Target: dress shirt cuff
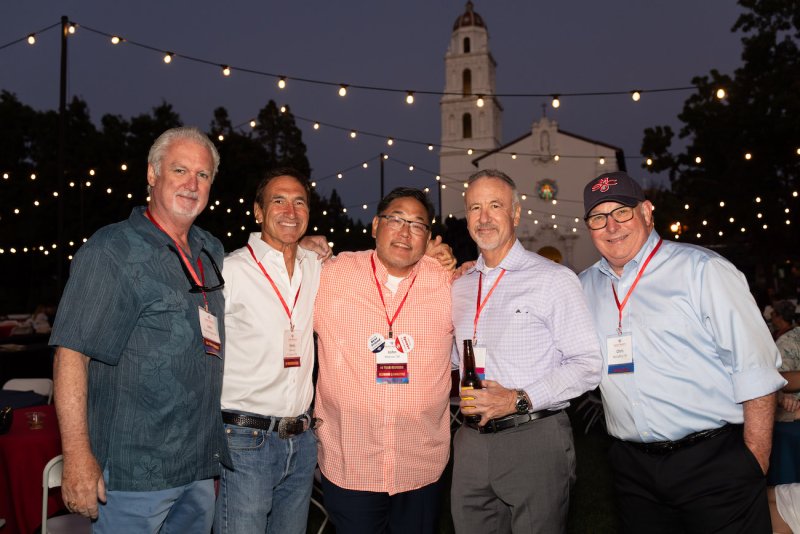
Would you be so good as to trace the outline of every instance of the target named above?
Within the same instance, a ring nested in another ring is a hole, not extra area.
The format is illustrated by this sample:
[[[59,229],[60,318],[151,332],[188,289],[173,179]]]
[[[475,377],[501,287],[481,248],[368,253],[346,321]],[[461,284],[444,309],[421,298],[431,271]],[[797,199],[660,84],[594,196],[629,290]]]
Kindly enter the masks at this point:
[[[734,397],[735,403],[740,403],[767,395],[779,390],[785,386],[788,382],[773,368],[766,368],[762,367],[744,370],[732,375]]]

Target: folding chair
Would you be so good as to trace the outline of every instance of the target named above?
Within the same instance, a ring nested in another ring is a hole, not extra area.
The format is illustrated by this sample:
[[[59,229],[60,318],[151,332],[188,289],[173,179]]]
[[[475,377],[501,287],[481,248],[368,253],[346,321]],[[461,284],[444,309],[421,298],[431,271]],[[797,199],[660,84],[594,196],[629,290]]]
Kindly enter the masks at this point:
[[[41,534],[87,534],[91,533],[91,520],[76,513],[65,515],[55,516],[49,519],[47,516],[49,489],[61,486],[63,466],[63,455],[58,455],[50,460],[46,465],[43,471],[43,482],[42,513]]]
[[[47,402],[48,404],[52,402],[53,390],[53,380],[48,378],[19,378],[17,379],[10,379],[4,384],[2,389],[6,390],[21,391],[33,391],[38,394],[47,397]]]

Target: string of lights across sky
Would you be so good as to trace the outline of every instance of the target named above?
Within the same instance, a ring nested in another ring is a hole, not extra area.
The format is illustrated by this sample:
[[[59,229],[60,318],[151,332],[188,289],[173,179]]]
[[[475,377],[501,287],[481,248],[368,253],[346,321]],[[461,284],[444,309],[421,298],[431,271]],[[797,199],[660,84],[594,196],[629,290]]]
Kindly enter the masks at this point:
[[[113,45],[127,44],[159,54],[166,64],[178,58],[219,68],[224,77],[232,76],[233,71],[275,79],[279,89],[285,89],[290,82],[295,82],[335,87],[341,97],[347,96],[349,90],[355,89],[367,91],[404,94],[406,104],[413,105],[416,95],[453,96],[464,96],[461,92],[457,93],[417,89],[399,88],[337,82],[276,73],[245,67],[226,64],[159,48],[70,21],[67,27],[68,35],[74,35],[78,28],[108,38]],[[523,153],[496,151],[481,151],[376,133],[319,121],[295,115],[295,120],[312,124],[313,130],[318,131],[323,127],[346,132],[351,140],[361,135],[386,139],[387,147],[397,142],[426,146],[430,152],[435,148],[464,150],[467,155],[479,155],[489,152],[508,155],[512,159],[522,156],[552,159],[556,164],[561,158],[596,158],[596,156],[559,154]],[[502,93],[473,95],[477,107],[482,107],[488,98],[531,98],[552,97],[551,104],[554,108],[560,107],[562,97],[587,97],[629,95],[634,102],[638,102],[644,93],[655,93],[698,90],[698,85],[689,86],[611,91],[588,91],[574,92],[552,91],[541,93]],[[464,181],[440,175],[433,171],[382,154],[321,177],[312,182],[313,187],[318,182],[335,178],[342,179],[345,174],[360,167],[364,169],[380,157],[407,167],[409,172],[420,171],[435,177],[441,189],[451,186],[466,185]],[[539,224],[539,218],[554,221],[564,219],[565,224],[573,223],[572,232],[580,231],[579,218],[539,210],[523,209],[523,216]],[[38,252],[46,255],[57,246],[53,245],[17,246],[0,245],[0,254],[23,252]],[[32,45],[36,44],[36,36],[61,26],[61,21],[1,45],[0,51],[22,42]],[[209,201],[209,210],[226,210],[230,214],[233,208],[220,206],[220,200]],[[235,129],[254,128],[258,123],[253,119],[236,124]],[[722,100],[728,95],[723,87],[714,88],[716,98]],[[367,211],[369,203],[344,207],[343,211],[361,208]],[[652,159],[642,156],[626,156],[627,159],[645,159],[646,165],[652,165]],[[563,199],[555,200],[551,203],[566,202],[580,204],[579,200]],[[743,158],[749,161],[754,157],[750,151],[743,151]],[[77,183],[79,187],[91,187],[91,180]],[[43,200],[34,200],[34,209],[43,206]],[[18,207],[11,210],[14,215],[22,215],[22,210]],[[702,157],[695,156],[695,164],[702,165]],[[2,173],[3,180],[10,180],[10,173]],[[521,193],[521,200],[526,201],[529,193]],[[77,239],[69,242],[69,247],[75,247]],[[123,193],[130,200],[134,198],[132,193]],[[762,219],[764,213],[758,212],[755,218]],[[462,213],[448,213],[448,217],[458,216]],[[51,198],[57,198],[60,192],[54,191]],[[105,191],[110,195],[115,192],[109,187]],[[127,166],[123,163],[120,170],[127,171]],[[36,175],[32,172],[30,181],[35,181]],[[761,204],[761,198],[755,198],[754,203]],[[223,142],[225,137],[220,134],[218,141]],[[599,158],[601,166],[605,163],[604,158]],[[94,176],[94,170],[89,170],[88,175]],[[719,230],[717,235],[722,236],[725,231]],[[746,228],[742,226],[738,231],[745,232]],[[796,199],[798,194],[795,190],[792,195]],[[703,220],[703,226],[707,226],[708,220]],[[720,207],[724,208],[724,201],[720,201]],[[69,187],[77,186],[74,180]],[[244,199],[239,199],[239,204],[244,204]],[[784,213],[789,214],[789,208],[785,208]],[[243,225],[240,231],[248,231]],[[795,150],[800,156],[800,147]],[[430,192],[430,188],[425,188],[425,193]],[[731,225],[736,221],[728,219]],[[788,218],[784,224],[791,224]],[[557,227],[558,222],[554,222],[553,227]]]

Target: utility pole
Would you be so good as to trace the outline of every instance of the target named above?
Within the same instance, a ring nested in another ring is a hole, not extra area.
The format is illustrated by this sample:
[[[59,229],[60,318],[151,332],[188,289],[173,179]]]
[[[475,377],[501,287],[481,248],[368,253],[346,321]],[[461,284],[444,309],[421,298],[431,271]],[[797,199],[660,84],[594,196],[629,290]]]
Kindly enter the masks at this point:
[[[63,290],[64,246],[64,208],[63,204],[65,163],[66,113],[67,52],[67,41],[69,26],[69,20],[67,16],[61,16],[61,41],[59,107],[57,153],[56,182],[59,195],[57,199],[57,243],[56,256],[57,268],[56,275],[57,289],[59,293]]]
[[[384,199],[384,154],[380,153],[379,157],[380,163],[380,200]]]

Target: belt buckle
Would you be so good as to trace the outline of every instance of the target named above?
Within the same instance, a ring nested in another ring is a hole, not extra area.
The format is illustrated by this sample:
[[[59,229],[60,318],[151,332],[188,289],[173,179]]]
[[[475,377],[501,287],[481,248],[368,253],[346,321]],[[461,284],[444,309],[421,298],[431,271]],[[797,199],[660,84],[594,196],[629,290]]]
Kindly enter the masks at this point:
[[[284,439],[300,434],[304,431],[304,418],[300,417],[285,417],[280,420],[278,427],[279,438]]]

